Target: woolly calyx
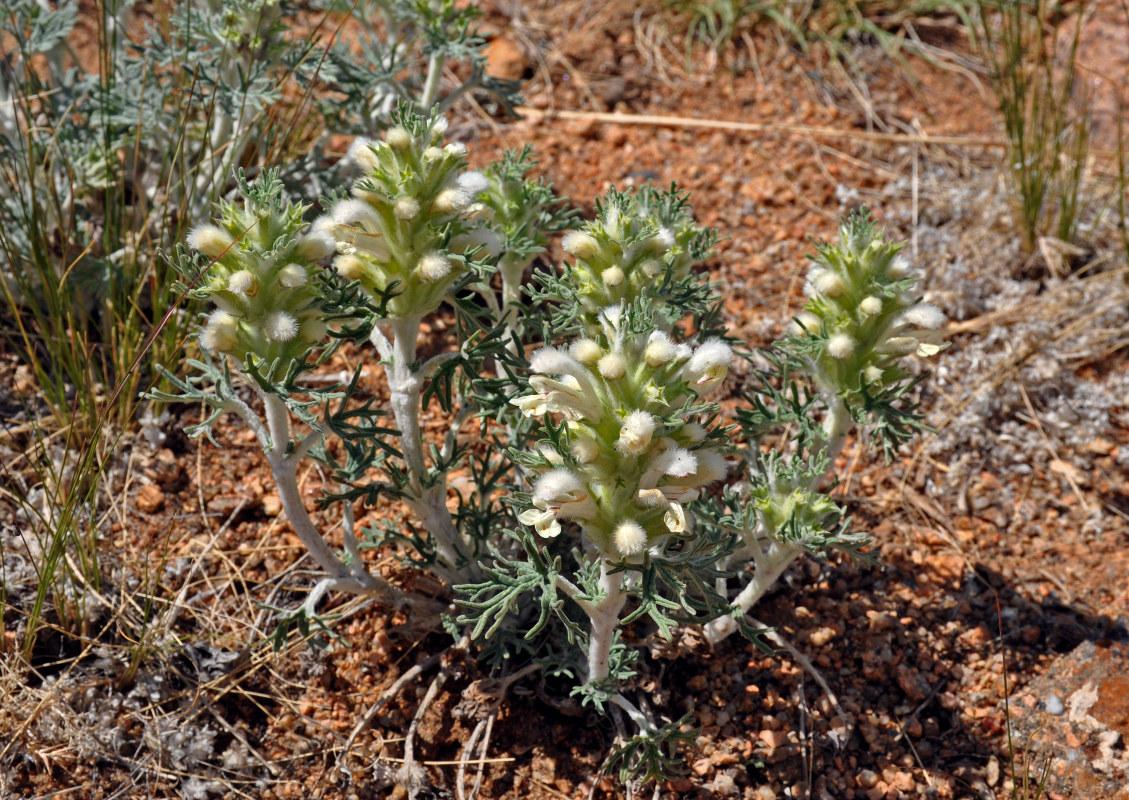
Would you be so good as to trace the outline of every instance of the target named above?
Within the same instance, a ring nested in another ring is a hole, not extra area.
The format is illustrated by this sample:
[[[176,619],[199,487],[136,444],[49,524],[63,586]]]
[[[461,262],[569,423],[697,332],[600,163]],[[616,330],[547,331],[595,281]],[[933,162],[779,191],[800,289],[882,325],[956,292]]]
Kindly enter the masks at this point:
[[[352,187],[352,197],[336,203],[330,211],[338,256],[334,264],[343,278],[359,281],[364,290],[374,296],[388,295],[385,306],[389,320],[428,314],[440,304],[460,276],[466,273],[469,260],[493,257],[499,250],[497,239],[474,218],[473,196],[487,186],[487,179],[480,173],[466,170],[465,147],[441,144],[448,126],[442,116],[422,117],[404,109],[394,114],[394,124],[386,131],[383,143],[355,149],[354,159],[365,170]]]
[[[540,451],[545,475],[567,464],[569,474],[582,482],[596,511],[589,516],[573,515],[584,535],[611,558],[636,555],[671,534],[687,533],[693,522],[684,505],[698,498],[701,488],[725,475],[725,466],[700,418],[710,407],[686,402],[719,377],[709,371],[727,367],[731,354],[727,346],[715,340],[695,348],[672,342],[664,332],[629,334],[618,331],[623,315],[613,309],[605,313],[606,338],[577,340],[568,347],[544,347],[530,355],[532,393],[510,401],[527,415],[538,419],[549,413],[563,418],[564,436],[557,439],[552,452]],[[545,535],[560,533],[554,525],[560,516],[547,517],[548,506],[536,497],[524,520]],[[617,543],[616,530],[628,519],[644,532]],[[695,386],[688,377],[699,379],[709,375]]]
[[[212,302],[216,307],[198,337],[201,347],[215,355],[230,355],[245,365],[254,360],[274,370],[285,371],[290,362],[303,358],[310,348],[323,342],[326,330],[322,317],[321,286],[312,277],[320,268],[317,263],[332,248],[323,226],[303,235],[305,207],[282,201],[283,186],[273,171],[265,171],[256,184],[241,183],[242,201],[220,203],[217,223],[198,227],[188,238],[188,244],[207,254],[221,247],[194,295]]]
[[[821,391],[834,394],[846,401],[848,407],[865,401],[859,390],[864,386],[869,397],[886,390],[909,377],[899,360],[912,353],[925,357],[944,349],[939,335],[946,318],[934,305],[916,302],[912,291],[915,278],[898,245],[887,242],[865,213],[851,217],[841,227],[839,245],[820,245],[806,288],[810,300],[797,316],[790,332],[798,338],[822,337],[824,346],[808,351],[812,375]]]

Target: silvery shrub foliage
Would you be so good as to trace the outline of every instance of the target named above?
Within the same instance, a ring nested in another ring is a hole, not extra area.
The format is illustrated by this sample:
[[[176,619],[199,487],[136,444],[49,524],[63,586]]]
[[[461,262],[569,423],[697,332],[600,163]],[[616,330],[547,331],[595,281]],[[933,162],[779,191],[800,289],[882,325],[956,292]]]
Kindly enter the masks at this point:
[[[595,218],[581,222],[546,182],[527,177],[533,161],[527,148],[479,171],[469,167],[466,146],[448,139],[446,119],[402,106],[380,137],[357,139],[348,157],[353,178],[320,200],[321,214],[290,200],[277,172],[240,180],[240,198],[219,203],[215,221],[194,227],[176,261],[186,287],[209,307],[198,336],[201,356],[168,399],[200,401],[213,411],[192,433],[205,435],[220,416],[233,412],[255,431],[269,462],[288,519],[325,576],[284,622],[309,628],[327,591],[371,593],[414,608],[422,602],[367,569],[363,549],[382,546],[449,585],[454,598],[451,632],[471,634],[481,660],[499,669],[538,659],[543,672],[568,681],[582,704],[630,723],[606,763],[626,781],[659,779],[677,770],[676,745],[691,734],[689,719],[658,720],[635,701],[630,688],[642,642],[693,631],[714,645],[736,631],[761,642],[745,615],[797,557],[839,550],[866,561],[867,536],[854,531],[829,493],[832,466],[851,428],[864,425],[868,441],[892,451],[920,426],[907,394],[916,383],[906,359],[938,352],[943,315],[915,295],[916,275],[863,211],[844,221],[836,244],[820,244],[807,279],[807,303],[775,346],[755,354],[726,334],[715,289],[698,270],[717,238],[695,223],[686,196],[675,188],[611,191],[596,203]],[[343,521],[340,544],[331,544],[303,505],[296,476],[306,458],[319,462],[335,486],[322,499]],[[351,379],[328,387],[307,377],[346,342],[363,355]],[[446,319],[452,345],[423,358],[417,348],[423,322]],[[736,362],[743,361],[744,392],[733,415],[723,415],[717,401]],[[387,380],[387,403],[363,387],[362,374],[379,364]],[[357,527],[355,507],[381,505],[381,521]],[[543,257],[557,233],[566,258],[553,266]],[[444,420],[440,435],[420,428],[424,412]]]

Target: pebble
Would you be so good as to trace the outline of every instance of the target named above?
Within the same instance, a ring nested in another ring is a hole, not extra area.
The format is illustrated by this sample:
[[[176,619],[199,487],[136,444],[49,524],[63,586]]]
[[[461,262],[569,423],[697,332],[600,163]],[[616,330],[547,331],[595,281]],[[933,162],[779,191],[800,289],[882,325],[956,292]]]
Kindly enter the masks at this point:
[[[1057,695],[1049,695],[1045,702],[1045,708],[1048,713],[1055,716],[1059,716],[1063,714],[1065,710],[1064,703],[1061,697]]]
[[[767,730],[760,731],[758,738],[768,746],[770,750],[774,750],[779,747],[787,743],[787,734],[781,731]]]
[[[856,780],[860,788],[869,789],[877,785],[879,778],[877,774],[870,770],[863,770],[858,773]]]
[[[151,484],[141,487],[137,494],[135,502],[137,509],[143,513],[152,514],[158,511],[164,506],[165,500],[163,492],[156,486]]]

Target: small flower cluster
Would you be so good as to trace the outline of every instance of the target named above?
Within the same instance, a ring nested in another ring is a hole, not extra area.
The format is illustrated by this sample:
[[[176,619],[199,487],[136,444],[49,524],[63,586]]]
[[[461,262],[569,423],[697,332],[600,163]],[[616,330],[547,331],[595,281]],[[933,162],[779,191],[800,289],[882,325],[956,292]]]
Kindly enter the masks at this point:
[[[321,260],[333,254],[336,242],[328,232],[316,230],[302,236],[304,206],[280,201],[282,185],[269,173],[252,190],[245,186],[243,204],[221,202],[218,224],[204,224],[190,231],[188,245],[212,260],[197,295],[216,304],[199,336],[201,347],[214,354],[230,354],[246,364],[256,359],[268,365],[298,359],[325,338],[326,326],[322,320],[321,293],[316,278]]]
[[[582,312],[588,318],[590,333],[599,328],[595,322],[601,309],[621,304],[628,304],[641,297],[653,297],[666,278],[676,281],[686,279],[693,264],[703,255],[696,246],[704,231],[695,224],[683,196],[673,192],[659,192],[648,187],[635,195],[613,191],[597,206],[597,218],[565,236],[561,246],[576,259],[569,269]]]
[[[636,557],[669,535],[687,532],[689,525],[683,504],[698,498],[702,488],[724,477],[727,468],[716,447],[717,440],[701,423],[703,406],[693,403],[716,388],[725,378],[733,356],[728,344],[712,339],[696,347],[672,341],[663,331],[632,335],[624,332],[618,307],[603,312],[603,336],[575,340],[569,348],[544,347],[531,355],[531,394],[510,401],[528,416],[559,415],[565,420],[564,436],[556,448],[541,447],[542,471],[532,490],[532,507],[518,518],[547,538],[561,533],[559,519],[576,519],[590,540],[613,558]]]
[[[885,241],[877,229],[863,218],[853,218],[840,227],[841,245],[820,247],[804,289],[810,300],[796,318],[791,331],[796,337],[817,337],[823,341],[822,352],[815,358],[815,377],[823,389],[849,395],[863,388],[873,394],[904,379],[907,375],[899,363],[904,355],[932,356],[947,346],[939,342],[945,317],[937,307],[917,301],[912,292],[917,280],[904,256],[899,255],[900,245]]]
[[[331,232],[338,242],[334,266],[344,279],[358,282],[373,295],[394,294],[388,305],[388,318],[417,317],[434,310],[467,267],[465,256],[484,246],[495,256],[498,248],[497,236],[471,219],[483,208],[475,197],[490,185],[483,173],[466,170],[466,147],[460,143],[442,144],[447,127],[447,119],[433,114],[428,120],[406,111],[398,116],[381,141],[356,140],[349,156],[365,172],[352,188],[352,198],[335,203],[328,216],[314,222],[314,229]]]

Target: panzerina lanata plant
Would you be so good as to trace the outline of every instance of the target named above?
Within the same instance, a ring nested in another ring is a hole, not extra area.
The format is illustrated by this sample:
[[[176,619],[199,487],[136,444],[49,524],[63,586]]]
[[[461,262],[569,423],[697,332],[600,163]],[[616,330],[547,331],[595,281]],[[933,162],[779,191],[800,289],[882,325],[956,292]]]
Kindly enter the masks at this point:
[[[525,179],[528,151],[481,172],[468,170],[464,146],[444,142],[446,122],[404,109],[380,141],[358,140],[349,156],[362,175],[325,203],[328,212],[305,228],[305,207],[284,202],[281,184],[270,174],[243,188],[243,203],[221,203],[218,221],[194,230],[178,263],[197,295],[214,303],[198,338],[206,355],[177,397],[202,400],[215,411],[198,432],[229,410],[247,420],[265,450],[291,523],[326,575],[294,617],[307,625],[328,590],[391,594],[397,591],[364,568],[363,546],[392,543],[405,560],[433,571],[456,591],[465,636],[477,640],[482,659],[504,668],[522,653],[537,656],[542,671],[574,680],[573,693],[600,712],[626,713],[638,732],[622,739],[607,763],[625,779],[658,779],[677,770],[674,746],[688,736],[687,720],[658,721],[630,698],[628,688],[639,654],[621,635],[629,625],[668,638],[681,626],[704,625],[706,639],[716,643],[737,629],[757,639],[744,615],[798,555],[839,548],[860,556],[867,537],[851,532],[823,484],[852,424],[863,424],[889,449],[908,438],[918,421],[902,398],[914,383],[901,364],[905,355],[936,353],[941,313],[917,300],[908,266],[862,214],[844,223],[839,245],[821,245],[809,278],[809,300],[789,336],[764,354],[739,353],[769,367],[753,371],[755,391],[730,425],[712,400],[738,356],[720,324],[716,294],[693,271],[716,239],[697,225],[679,191],[609,192],[594,218],[561,240],[569,258],[560,270],[536,269],[534,286],[520,288],[526,267],[571,218],[546,184]],[[360,367],[348,385],[313,390],[302,377],[343,340],[372,344],[388,376],[389,427],[375,397],[363,391]],[[322,460],[338,485],[325,499],[342,504],[342,552],[331,547],[300,501],[295,466],[306,455]],[[458,345],[420,362],[416,348],[422,322],[445,302],[453,308]],[[375,504],[382,497],[401,501],[410,515],[390,524],[355,530],[353,503]],[[429,402],[449,416],[450,429],[438,444],[427,448],[419,417]],[[230,367],[246,376],[263,406],[266,420],[242,397]],[[462,428],[477,418],[482,453],[467,447]],[[470,492],[450,486],[456,464],[475,478]],[[766,450],[767,432],[791,427],[791,438]],[[337,451],[323,446],[326,435],[341,440]],[[489,280],[500,269],[501,296]],[[309,432],[292,434],[294,419]]]

